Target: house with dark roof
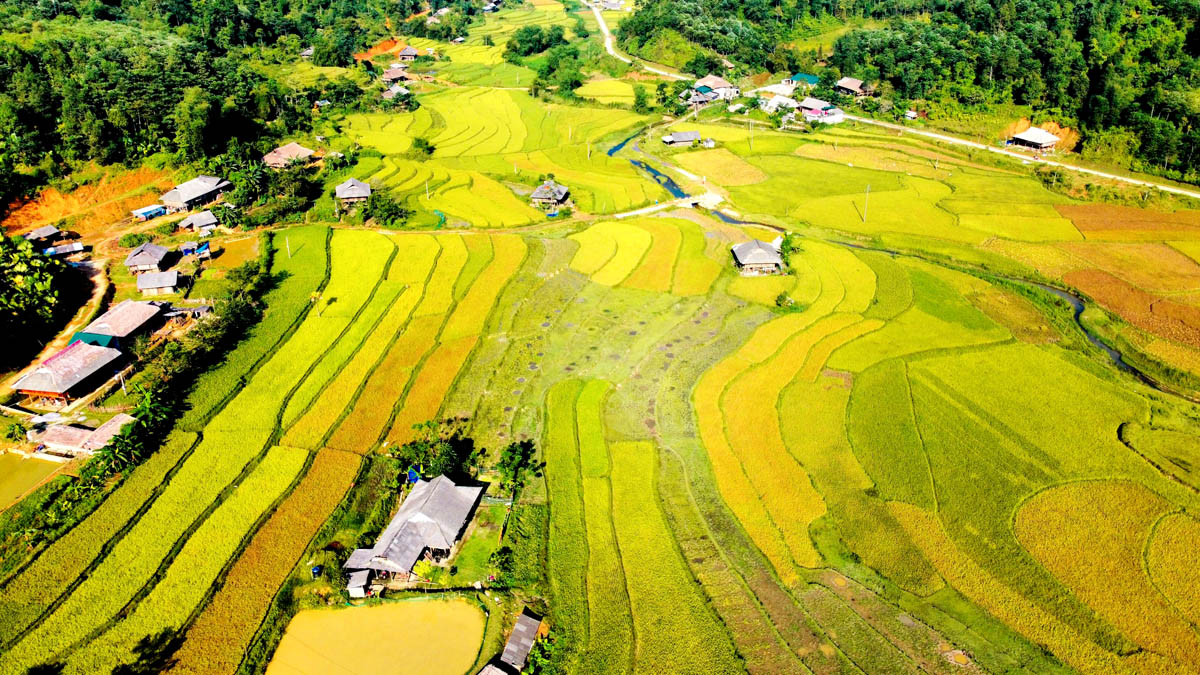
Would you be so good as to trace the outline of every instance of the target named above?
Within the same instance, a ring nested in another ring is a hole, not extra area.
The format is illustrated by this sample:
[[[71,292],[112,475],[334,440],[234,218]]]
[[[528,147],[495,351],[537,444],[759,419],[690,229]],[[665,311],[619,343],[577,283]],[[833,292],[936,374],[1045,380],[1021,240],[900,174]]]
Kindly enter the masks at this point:
[[[124,263],[131,273],[154,272],[160,271],[168,251],[165,247],[159,246],[149,242],[145,242],[134,249],[127,256]]]
[[[381,80],[386,84],[391,84],[403,81],[413,81],[417,79],[415,76],[409,74],[405,68],[395,67],[384,71],[381,76]]]
[[[775,245],[755,239],[735,245],[731,249],[732,254],[735,264],[743,275],[754,275],[777,274],[783,270],[783,261],[779,250]]]
[[[683,145],[690,146],[701,139],[701,134],[697,131],[686,131],[682,132],[676,132],[662,136],[662,142],[669,146]]]
[[[341,201],[344,206],[348,206],[357,203],[366,201],[371,196],[371,187],[366,183],[354,178],[350,178],[335,187],[335,195],[337,199]]]
[[[122,342],[129,344],[139,335],[146,334],[152,330],[160,317],[162,309],[159,303],[131,300],[127,299],[113,306],[103,314],[74,335],[71,341],[82,341],[92,345],[120,348]]]
[[[13,388],[23,395],[38,400],[62,402],[77,398],[113,375],[122,353],[115,348],[90,345],[78,340],[48,358],[14,384]]]
[[[531,193],[531,202],[536,206],[544,208],[549,208],[562,205],[567,201],[569,194],[569,189],[564,185],[559,184],[551,180],[546,180]]]
[[[175,269],[161,272],[150,272],[139,275],[137,279],[138,290],[144,295],[152,296],[176,293],[179,282],[179,275]]]
[[[410,45],[408,45],[398,52],[397,57],[400,62],[409,62],[414,61],[419,54],[418,50]]]
[[[729,100],[739,97],[741,93],[740,89],[721,77],[716,75],[710,74],[697,80],[694,86],[698,92],[702,87],[706,87],[720,99]]]
[[[437,560],[447,557],[463,533],[483,493],[484,487],[459,486],[442,474],[430,480],[418,480],[387,527],[379,537],[374,547],[354,550],[343,567],[350,575],[348,589],[352,597],[364,597],[371,575],[383,575],[402,580],[411,579],[414,565],[421,559]]]
[[[74,456],[90,455],[107,446],[116,435],[128,424],[135,421],[134,417],[124,413],[120,413],[98,427],[92,428],[76,425],[63,424],[47,426],[44,430],[30,433],[29,440],[44,446],[47,451]]]
[[[224,191],[232,187],[232,183],[219,177],[202,175],[176,186],[161,197],[160,202],[171,212],[188,210],[215,201],[222,195]]]
[[[187,217],[180,221],[178,225],[180,229],[189,229],[201,235],[209,235],[214,232],[219,222],[214,213],[210,210],[206,210],[201,212]]]
[[[263,156],[263,162],[269,167],[275,169],[281,169],[285,168],[293,162],[306,160],[310,158],[315,154],[313,150],[307,148],[295,142],[291,142],[287,144],[276,148]]]

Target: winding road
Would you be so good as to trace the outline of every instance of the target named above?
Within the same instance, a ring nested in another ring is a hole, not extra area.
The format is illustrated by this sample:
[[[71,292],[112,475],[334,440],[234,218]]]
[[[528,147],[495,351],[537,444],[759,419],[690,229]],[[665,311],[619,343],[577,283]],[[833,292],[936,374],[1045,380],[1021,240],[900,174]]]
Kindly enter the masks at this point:
[[[1200,191],[1191,190],[1058,162],[1032,157],[1028,155],[993,147],[980,143],[939,133],[914,129],[895,124],[847,114],[844,118],[857,122],[909,133],[929,138],[949,144],[976,148],[1025,162],[1033,162],[1130,184],[1154,188],[1170,193],[1200,199]],[[617,51],[614,46],[614,39],[597,3],[585,3],[590,7],[603,33],[605,50],[612,56],[623,62],[631,64],[635,63],[633,59]],[[677,80],[690,80],[695,78],[684,75],[668,72],[639,61],[644,70]]]
[[[591,8],[594,15],[597,20],[604,37],[604,45],[606,50],[610,55],[627,64],[635,64],[633,59],[615,50],[613,36],[601,12],[599,5],[585,2],[585,4]],[[643,61],[637,61],[647,71],[680,81],[689,81],[696,78],[666,71],[650,65]]]

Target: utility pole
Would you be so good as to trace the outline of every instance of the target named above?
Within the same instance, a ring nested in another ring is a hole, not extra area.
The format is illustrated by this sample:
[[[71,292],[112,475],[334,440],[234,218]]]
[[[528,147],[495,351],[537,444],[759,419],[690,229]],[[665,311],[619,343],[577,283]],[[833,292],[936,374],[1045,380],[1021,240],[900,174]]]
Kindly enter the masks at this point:
[[[290,237],[285,237],[285,242],[287,247],[288,255],[289,260],[292,256],[292,254],[290,248]]]
[[[425,182],[425,186],[426,198],[428,202],[430,199],[428,178]]]
[[[752,118],[750,121],[750,148],[753,152],[753,139],[754,125],[754,121]]]
[[[863,217],[862,219],[865,224],[867,221],[867,216],[869,200],[870,186],[868,183],[866,190],[864,202]]]

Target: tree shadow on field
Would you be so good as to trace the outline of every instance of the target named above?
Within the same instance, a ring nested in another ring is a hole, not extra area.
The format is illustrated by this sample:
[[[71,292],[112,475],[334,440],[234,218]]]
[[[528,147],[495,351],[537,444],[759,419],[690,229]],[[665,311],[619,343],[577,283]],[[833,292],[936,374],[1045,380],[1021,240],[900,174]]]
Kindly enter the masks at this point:
[[[112,671],[112,675],[150,675],[165,671],[176,665],[177,661],[174,657],[175,652],[182,646],[183,638],[175,630],[165,629],[159,633],[144,636],[132,650],[138,658],[132,663],[119,666]]]

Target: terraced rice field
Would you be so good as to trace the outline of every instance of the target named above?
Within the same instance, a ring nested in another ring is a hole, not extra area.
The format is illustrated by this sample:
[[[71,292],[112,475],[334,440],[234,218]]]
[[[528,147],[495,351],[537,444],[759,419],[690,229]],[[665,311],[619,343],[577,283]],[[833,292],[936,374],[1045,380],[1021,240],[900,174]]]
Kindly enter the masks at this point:
[[[1160,355],[1200,350],[1197,249],[1186,235],[1194,215],[1095,207],[1049,191],[1021,169],[912,140],[847,128],[802,135],[691,123],[721,147],[680,153],[642,145],[649,163],[682,166],[728,198],[728,208],[763,225],[739,227],[691,209],[617,219],[614,214],[665,198],[662,188],[606,149],[648,121],[621,109],[543,104],[521,91],[462,85],[423,94],[416,113],[356,113],[345,117],[344,136],[381,152],[358,167],[418,210],[446,216],[439,232],[387,232],[315,225],[277,231],[265,318],[189,393],[187,411],[167,441],[84,520],[0,584],[0,673],[17,673],[54,660],[68,673],[104,672],[136,662],[139,640],[169,628],[183,636],[175,670],[195,673],[260,671],[275,648],[263,622],[290,601],[288,580],[307,573],[304,551],[329,544],[321,527],[347,496],[373,453],[412,439],[414,423],[460,417],[489,465],[513,439],[533,439],[546,466],[521,499],[546,513],[544,580],[519,592],[542,597],[564,672],[1025,672],[1152,673],[1200,670],[1195,545],[1200,539],[1200,426],[1192,406],[1118,371],[1074,326],[1070,310],[1019,278],[1047,279],[1078,288],[1109,315],[1090,308],[1084,318]],[[425,636],[403,649],[439,647],[469,668],[484,631],[472,606],[452,617],[425,615],[402,603],[300,616],[276,652],[271,671],[304,671],[304,643],[341,662],[375,657],[355,621],[370,613],[397,613],[396,634],[408,639],[429,625],[450,626],[464,636],[445,645]],[[446,48],[459,77],[483,77],[497,57],[480,35],[501,39],[523,22],[573,22],[555,2],[490,15],[466,45]],[[731,266],[730,244],[778,236],[780,227],[799,233],[786,276],[742,277]],[[548,223],[521,195],[548,172],[569,186],[582,217]],[[406,155],[418,136],[437,147],[427,160]],[[1119,238],[1116,221],[1140,223],[1137,237]],[[780,292],[797,304],[776,308]]]

